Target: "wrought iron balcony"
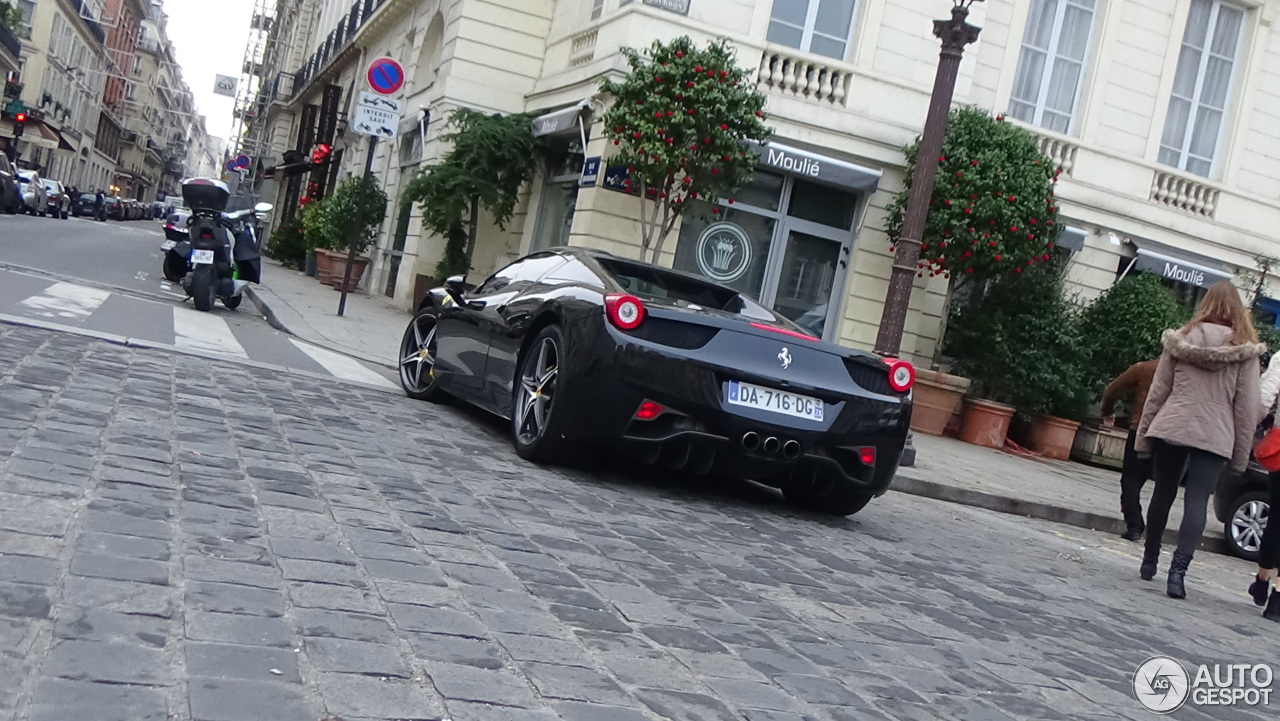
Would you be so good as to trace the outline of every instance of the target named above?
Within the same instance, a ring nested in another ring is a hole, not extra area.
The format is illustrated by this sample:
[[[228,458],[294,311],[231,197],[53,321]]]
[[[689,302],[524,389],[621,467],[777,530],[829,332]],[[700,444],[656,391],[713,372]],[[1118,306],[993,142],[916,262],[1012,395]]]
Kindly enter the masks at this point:
[[[293,82],[288,96],[281,95],[282,99],[303,91],[314,77],[325,69],[329,62],[338,56],[366,23],[387,0],[355,0],[348,13],[344,16],[302,67],[292,74]]]

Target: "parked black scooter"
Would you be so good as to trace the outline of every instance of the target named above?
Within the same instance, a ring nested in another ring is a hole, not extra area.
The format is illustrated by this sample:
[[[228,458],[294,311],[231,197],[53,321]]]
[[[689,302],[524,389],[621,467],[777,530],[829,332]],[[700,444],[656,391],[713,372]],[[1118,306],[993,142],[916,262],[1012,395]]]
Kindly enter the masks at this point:
[[[167,241],[161,246],[165,251],[163,269],[166,279],[181,285],[199,311],[210,311],[218,298],[229,309],[236,310],[242,299],[242,292],[247,283],[259,283],[261,276],[261,249],[258,237],[260,217],[273,210],[270,204],[262,203],[251,209],[224,213],[230,194],[225,184],[215,179],[197,178],[183,183],[183,198],[192,212],[188,228],[188,239],[179,242]]]

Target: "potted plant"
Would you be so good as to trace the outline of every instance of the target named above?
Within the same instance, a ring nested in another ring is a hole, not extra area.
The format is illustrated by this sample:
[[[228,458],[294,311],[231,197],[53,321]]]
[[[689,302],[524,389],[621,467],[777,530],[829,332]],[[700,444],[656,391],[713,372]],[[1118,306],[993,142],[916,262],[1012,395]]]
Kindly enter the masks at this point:
[[[264,250],[267,255],[279,261],[287,267],[294,267],[300,270],[304,268],[310,250],[303,230],[301,220],[295,217],[283,221],[270,235],[265,245]]]
[[[362,256],[376,240],[378,227],[385,218],[388,198],[371,173],[347,179],[329,196],[319,203],[321,210],[314,215],[314,224],[318,241],[317,254],[319,258],[321,247],[327,251],[331,286],[342,291],[344,279],[348,284],[345,289],[349,292],[357,288],[370,261]]]
[[[325,200],[313,200],[304,203],[301,218],[301,226],[305,243],[314,257],[316,268],[314,276],[321,284],[328,285],[332,283],[332,256],[328,246],[332,241],[330,214]]]
[[[1059,231],[1057,207],[1053,189],[1060,172],[1040,150],[1034,137],[1025,130],[976,107],[955,108],[949,116],[942,156],[935,158],[919,158],[919,141],[905,149],[908,182],[889,204],[887,229],[893,254],[901,237],[915,167],[922,162],[938,163],[939,168],[920,248],[918,276],[948,280],[948,307],[943,314],[945,320],[951,316],[951,306],[979,295],[992,280],[1019,275],[1050,260]],[[967,391],[975,390],[963,376],[927,370],[919,373],[911,428],[927,434],[942,435]],[[1002,404],[970,403],[971,411],[995,423],[982,438],[984,445],[1003,445],[1002,428],[1006,428],[1013,410]],[[970,367],[962,362],[956,369]]]
[[[1182,325],[1188,319],[1188,312],[1155,275],[1137,273],[1128,276],[1108,289],[1084,309],[1080,317],[1080,330],[1088,359],[1085,382],[1091,398],[1097,398],[1109,382],[1134,363],[1158,358],[1162,350],[1161,337],[1164,330]],[[1095,419],[1082,425],[1077,433],[1072,456],[1077,460],[1117,467],[1122,464],[1127,429],[1107,427]],[[1137,418],[1129,418],[1128,424],[1136,425]]]

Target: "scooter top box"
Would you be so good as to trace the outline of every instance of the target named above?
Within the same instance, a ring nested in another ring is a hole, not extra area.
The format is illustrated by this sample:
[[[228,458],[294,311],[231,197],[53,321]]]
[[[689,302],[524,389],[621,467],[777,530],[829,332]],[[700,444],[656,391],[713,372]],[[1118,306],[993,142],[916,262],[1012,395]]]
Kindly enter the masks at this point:
[[[224,212],[228,204],[230,195],[227,186],[219,180],[204,178],[196,178],[184,182],[182,188],[183,198],[187,206],[192,209],[204,209],[219,212]]]

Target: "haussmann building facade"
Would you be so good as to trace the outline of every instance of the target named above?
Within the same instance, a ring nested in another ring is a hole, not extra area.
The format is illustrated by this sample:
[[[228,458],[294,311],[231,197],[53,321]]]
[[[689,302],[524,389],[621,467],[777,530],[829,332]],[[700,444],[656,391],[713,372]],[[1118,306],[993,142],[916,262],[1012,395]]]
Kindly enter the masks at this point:
[[[369,60],[388,55],[404,65],[407,81],[397,97],[406,109],[396,140],[379,142],[372,167],[394,201],[411,175],[448,151],[439,138],[451,111],[462,106],[498,113],[535,112],[534,130],[552,146],[551,160],[504,231],[484,223],[473,259],[473,283],[522,254],[559,245],[591,246],[634,258],[640,253],[639,200],[623,192],[601,121],[609,99],[597,92],[601,78],[627,68],[617,49],[688,34],[701,43],[723,35],[737,47],[738,63],[754,72],[776,136],[761,151],[756,178],[713,218],[709,207],[691,207],[664,249],[663,262],[738,288],[832,342],[870,349],[881,317],[891,264],[884,209],[904,181],[903,147],[920,134],[940,50],[931,23],[950,14],[951,0],[360,0],[356,3],[304,0],[277,7],[271,52],[261,78],[260,112],[251,126],[266,157],[330,141],[343,158],[321,178],[327,187],[363,170],[368,140],[345,128]],[[1058,189],[1072,289],[1087,300],[1131,272],[1157,273],[1189,304],[1224,277],[1246,286],[1260,256],[1280,256],[1280,38],[1277,0],[990,0],[974,6],[971,22],[983,30],[964,58],[954,101],[1000,113],[1037,135],[1043,152],[1064,170]],[[373,257],[367,289],[408,309],[432,281],[444,240],[420,233],[417,209],[397,213],[394,202]],[[903,341],[903,356],[926,364],[936,355],[946,281],[918,279]],[[295,207],[306,178],[263,188],[287,208]]]

